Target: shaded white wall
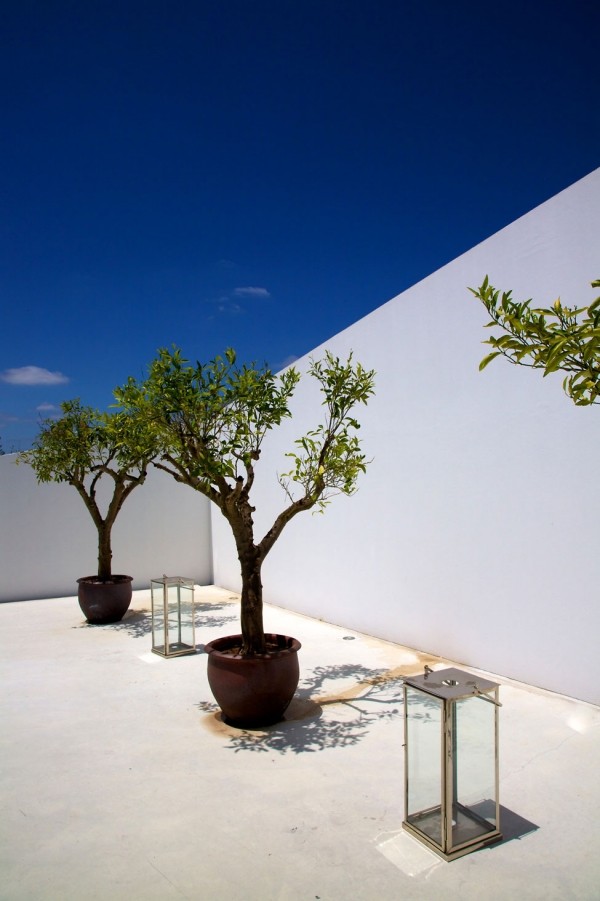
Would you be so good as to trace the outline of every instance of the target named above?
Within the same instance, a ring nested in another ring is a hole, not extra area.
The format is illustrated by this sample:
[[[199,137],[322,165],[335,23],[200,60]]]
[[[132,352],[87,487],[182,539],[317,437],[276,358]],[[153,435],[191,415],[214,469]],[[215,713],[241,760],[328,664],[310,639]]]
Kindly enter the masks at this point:
[[[377,395],[367,408],[358,410],[366,452],[374,459],[354,498],[336,498],[323,516],[302,513],[289,525],[264,565],[265,600],[338,624],[596,703],[600,702],[600,619],[599,486],[600,408],[577,408],[562,392],[560,376],[547,377],[499,359],[479,374],[487,314],[466,288],[479,285],[487,273],[495,287],[512,288],[516,300],[532,297],[543,306],[560,296],[569,305],[587,304],[596,296],[588,284],[600,275],[600,173],[599,169],[328,341],[324,346],[343,357],[352,349],[364,365],[377,370]],[[286,469],[284,453],[302,431],[319,420],[319,398],[307,378],[296,392],[295,417],[270,437],[261,462],[256,494],[258,533],[264,532],[285,502],[274,473]],[[237,558],[225,521],[213,511],[214,578],[217,584],[239,591]],[[308,363],[305,357],[296,364],[303,371]]]
[[[75,489],[65,484],[37,484],[33,470],[27,465],[15,465],[16,454],[0,456],[0,602],[73,595],[77,592],[76,578],[97,573],[97,531],[89,514]],[[124,505],[113,528],[113,572],[133,575],[133,589],[148,588],[150,579],[167,574],[191,577],[201,584],[212,583],[212,553],[208,501],[191,488],[177,484],[171,476],[151,468],[145,484],[135,489]]]

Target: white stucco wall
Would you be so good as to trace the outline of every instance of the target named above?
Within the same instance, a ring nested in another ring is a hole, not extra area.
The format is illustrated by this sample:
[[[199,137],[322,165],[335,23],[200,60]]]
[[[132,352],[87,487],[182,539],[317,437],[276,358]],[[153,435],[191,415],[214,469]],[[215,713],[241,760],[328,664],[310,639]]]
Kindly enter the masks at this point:
[[[38,485],[32,469],[25,465],[15,466],[16,455],[0,456],[0,602],[73,595],[77,592],[76,578],[97,572],[97,532],[90,516],[75,490],[67,485],[48,484]],[[151,469],[144,485],[136,489],[126,501],[113,528],[113,572],[133,575],[133,589],[148,588],[150,579],[164,574],[189,576],[201,584],[212,583],[212,552],[208,501],[190,488],[178,484],[167,474]]]
[[[599,481],[600,408],[578,408],[562,393],[560,376],[550,377],[497,360],[479,374],[487,314],[466,288],[479,285],[487,273],[495,287],[512,288],[515,297],[546,305],[559,295],[568,305],[587,304],[596,296],[588,284],[600,275],[600,173],[599,169],[328,341],[325,347],[344,357],[351,348],[364,365],[377,370],[377,395],[367,409],[358,410],[365,450],[374,459],[356,497],[335,499],[324,516],[301,514],[290,524],[264,565],[265,600],[474,666],[596,703],[600,702],[600,656],[596,650],[600,626]],[[303,430],[318,421],[319,400],[308,380],[303,381],[294,400],[295,418],[269,437],[261,463],[256,495],[258,532],[262,534],[285,501],[274,474],[285,469],[284,453]],[[239,590],[237,559],[225,522],[213,512],[214,579],[221,586]],[[296,364],[303,371],[308,363],[305,357]]]

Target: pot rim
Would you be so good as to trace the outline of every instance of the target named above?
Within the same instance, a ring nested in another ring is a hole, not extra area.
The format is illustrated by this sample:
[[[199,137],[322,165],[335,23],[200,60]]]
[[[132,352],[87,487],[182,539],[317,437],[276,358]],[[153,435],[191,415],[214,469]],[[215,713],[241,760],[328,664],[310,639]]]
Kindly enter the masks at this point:
[[[245,660],[268,659],[297,653],[303,645],[296,638],[278,633],[269,633],[265,632],[265,639],[273,638],[275,639],[284,638],[289,645],[285,647],[279,647],[264,654],[257,654],[250,657],[243,657],[240,655],[233,655],[226,653],[231,647],[242,643],[243,637],[241,633],[216,638],[205,644],[204,649],[206,654],[228,659]]]
[[[102,579],[96,575],[94,576],[87,576],[81,577],[76,580],[78,584],[84,583],[87,584],[118,584],[133,581],[133,576],[118,574],[114,574],[108,579]]]

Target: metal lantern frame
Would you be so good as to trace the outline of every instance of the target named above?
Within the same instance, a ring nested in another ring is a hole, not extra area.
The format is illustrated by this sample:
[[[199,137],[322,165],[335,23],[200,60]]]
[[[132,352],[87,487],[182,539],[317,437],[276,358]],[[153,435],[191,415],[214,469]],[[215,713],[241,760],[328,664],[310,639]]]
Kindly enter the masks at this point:
[[[165,658],[196,654],[195,621],[194,580],[179,576],[164,576],[151,580],[152,634],[152,651]]]
[[[455,668],[435,671],[426,666],[424,674],[404,679],[405,798],[404,829],[445,860],[449,861],[500,840],[499,767],[499,684]]]

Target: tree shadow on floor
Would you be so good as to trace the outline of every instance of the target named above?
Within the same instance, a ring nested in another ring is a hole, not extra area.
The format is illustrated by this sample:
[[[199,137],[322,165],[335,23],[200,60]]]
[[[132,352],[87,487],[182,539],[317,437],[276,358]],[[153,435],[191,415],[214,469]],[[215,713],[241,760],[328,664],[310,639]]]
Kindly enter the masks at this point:
[[[239,612],[230,613],[232,606],[230,603],[214,603],[206,602],[195,605],[195,621],[196,629],[201,628],[221,628],[233,621],[239,621]],[[229,615],[225,615],[222,611],[228,611]]]
[[[122,620],[114,623],[94,624],[84,621],[73,627],[79,629],[91,629],[95,630],[102,629],[109,629],[113,631],[125,632],[132,637],[139,638],[149,635],[152,630],[152,619],[150,613],[146,611],[133,611],[129,610],[124,616]]]
[[[375,722],[400,719],[402,715],[402,677],[397,670],[370,669],[360,664],[343,664],[316,668],[303,682],[285,714],[284,720],[271,726],[254,729],[232,727],[225,722],[216,704],[209,702],[200,702],[197,707],[210,715],[215,730],[229,738],[228,748],[236,753],[244,751],[259,753],[313,753],[331,748],[344,748],[354,746],[366,738]],[[320,694],[327,688],[333,689],[332,694]]]
[[[120,622],[104,624],[91,624],[85,621],[72,628],[110,629],[114,631],[123,632],[134,638],[141,638],[150,635],[152,631],[152,616],[150,610],[128,610]],[[222,628],[230,622],[238,620],[237,613],[226,615],[222,611],[230,612],[231,604],[209,603],[195,604],[195,629]]]

